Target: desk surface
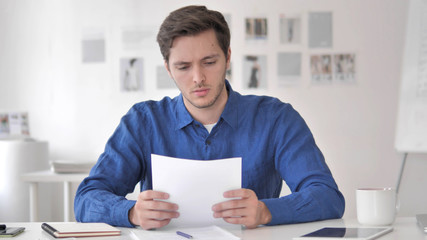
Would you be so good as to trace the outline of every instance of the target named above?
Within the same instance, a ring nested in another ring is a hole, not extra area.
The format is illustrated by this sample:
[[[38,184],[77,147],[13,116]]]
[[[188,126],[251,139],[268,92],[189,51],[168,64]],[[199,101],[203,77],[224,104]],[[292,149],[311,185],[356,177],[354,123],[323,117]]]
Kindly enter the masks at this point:
[[[261,239],[266,240],[290,240],[294,237],[300,236],[323,227],[340,227],[344,226],[349,227],[360,227],[356,219],[352,219],[346,220],[339,219],[335,220],[329,220],[309,223],[285,225],[266,227],[261,227],[254,229],[245,229],[241,230],[233,229],[229,231],[244,240],[257,240]],[[392,225],[394,229],[393,231],[379,238],[379,240],[404,240],[408,239],[412,240],[427,239],[427,235],[418,227],[415,217],[409,217],[407,218],[397,218],[395,223]],[[18,240],[31,239],[50,240],[55,239],[42,230],[40,222],[27,223],[21,222],[23,223],[6,223],[8,227],[26,227],[25,232],[12,239]],[[140,229],[126,228],[120,228],[122,231],[122,235],[118,237],[98,238],[100,237],[85,238],[86,239],[95,240],[99,239],[122,240],[135,240],[135,238],[131,231],[145,231]],[[77,239],[82,240],[83,238],[79,238]]]

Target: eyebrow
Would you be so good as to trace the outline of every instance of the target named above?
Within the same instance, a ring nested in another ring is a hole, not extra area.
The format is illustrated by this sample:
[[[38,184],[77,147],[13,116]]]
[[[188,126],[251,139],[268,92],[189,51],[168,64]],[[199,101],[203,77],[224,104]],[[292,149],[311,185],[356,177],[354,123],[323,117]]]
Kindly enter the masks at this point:
[[[217,58],[221,55],[217,54],[211,54],[213,55],[209,55],[201,59],[201,61],[209,60],[212,59]],[[173,63],[174,66],[185,65],[185,64],[189,64],[192,62],[181,61],[180,61]]]
[[[207,56],[201,59],[203,60],[201,61],[215,58],[217,58],[221,55],[217,54],[214,54]]]

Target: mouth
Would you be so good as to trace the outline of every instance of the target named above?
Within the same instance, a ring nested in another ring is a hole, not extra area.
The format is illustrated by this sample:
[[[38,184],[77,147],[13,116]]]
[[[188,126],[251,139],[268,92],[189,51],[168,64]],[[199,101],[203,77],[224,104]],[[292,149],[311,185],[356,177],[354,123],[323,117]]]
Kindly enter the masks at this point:
[[[193,91],[194,94],[199,97],[202,97],[207,95],[209,91],[209,88],[199,88],[201,89],[197,89]]]

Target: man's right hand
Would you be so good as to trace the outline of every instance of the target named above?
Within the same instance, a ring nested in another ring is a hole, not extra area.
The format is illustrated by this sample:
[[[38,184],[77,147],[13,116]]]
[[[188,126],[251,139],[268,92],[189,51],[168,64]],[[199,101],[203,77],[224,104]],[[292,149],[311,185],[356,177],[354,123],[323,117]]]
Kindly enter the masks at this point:
[[[162,201],[160,200],[166,200],[169,198],[169,194],[162,192],[150,190],[147,190],[140,193],[137,200],[136,204],[130,209],[129,214],[129,218],[130,222],[134,225],[138,225],[147,230],[147,229],[160,228],[166,225],[170,222],[172,218],[179,218],[178,205],[173,203]]]

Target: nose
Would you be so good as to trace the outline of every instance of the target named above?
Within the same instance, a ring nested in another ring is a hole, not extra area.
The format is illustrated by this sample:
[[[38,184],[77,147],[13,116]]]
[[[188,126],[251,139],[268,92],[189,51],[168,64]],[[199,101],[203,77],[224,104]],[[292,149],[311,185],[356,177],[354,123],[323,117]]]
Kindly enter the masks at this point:
[[[201,66],[194,66],[193,71],[193,82],[197,84],[197,85],[201,85],[204,80],[205,82],[205,76],[203,70]]]

